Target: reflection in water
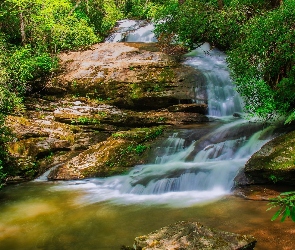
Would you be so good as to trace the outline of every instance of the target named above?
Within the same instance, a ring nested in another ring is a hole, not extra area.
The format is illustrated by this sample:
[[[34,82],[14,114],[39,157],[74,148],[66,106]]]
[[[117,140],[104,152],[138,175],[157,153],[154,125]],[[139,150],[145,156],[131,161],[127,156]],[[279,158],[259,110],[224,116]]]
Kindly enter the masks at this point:
[[[142,205],[116,205],[104,202],[85,205],[77,204],[76,201],[84,195],[83,191],[76,190],[66,191],[52,191],[53,183],[38,183],[34,182],[12,187],[7,187],[0,193],[0,250],[12,249],[27,250],[41,249],[56,250],[67,249],[76,250],[105,249],[110,250],[114,249],[118,250],[121,245],[132,245],[135,237],[152,231],[180,220],[198,221],[208,226],[237,233],[254,235],[258,240],[256,249],[260,250],[283,249],[292,249],[295,244],[294,233],[294,222],[288,221],[283,223],[269,221],[274,211],[266,212],[267,202],[245,200],[237,197],[226,197],[216,202],[204,203],[184,208],[175,208],[157,205],[146,206]]]

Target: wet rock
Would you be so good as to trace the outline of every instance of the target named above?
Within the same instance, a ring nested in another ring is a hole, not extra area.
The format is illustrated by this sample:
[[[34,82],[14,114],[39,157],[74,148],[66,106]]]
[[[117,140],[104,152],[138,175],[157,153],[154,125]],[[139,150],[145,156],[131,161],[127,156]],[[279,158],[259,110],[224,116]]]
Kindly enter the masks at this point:
[[[244,171],[246,175],[253,183],[257,184],[278,183],[282,184],[295,185],[295,131],[294,131],[278,137],[274,139],[266,144],[257,152],[249,159],[245,166],[245,170]]]
[[[198,249],[223,249],[246,250],[254,249],[256,241],[254,237],[249,235],[241,235],[237,234],[209,228],[197,222],[188,222],[182,221],[162,228],[147,235],[138,237],[135,238],[134,247],[137,250],[142,249],[146,250],[159,249],[168,249],[172,250],[183,249],[189,250]]]
[[[233,117],[240,118],[244,117],[243,116],[243,114],[238,112],[234,112],[236,113],[233,113]]]
[[[139,128],[132,131],[123,131],[115,133],[108,139],[93,146],[81,153],[50,173],[48,178],[56,180],[82,179],[89,177],[103,177],[121,173],[126,171],[135,165],[144,163],[145,159],[143,153],[150,148],[150,144],[148,142],[153,140],[162,134],[164,128],[158,127],[153,128]]]
[[[149,127],[157,125],[175,125],[192,124],[202,122],[207,122],[208,118],[198,112],[180,112],[186,109],[185,107],[189,106],[188,110],[198,106],[184,105],[180,105],[180,108],[177,114],[168,110],[142,112],[129,110],[121,110],[114,106],[108,105],[97,105],[82,103],[79,105],[74,105],[56,109],[53,114],[55,121],[70,124],[81,125],[85,125],[90,128],[97,130],[115,131],[119,128],[126,128],[124,129],[139,127]],[[202,107],[198,110],[201,111]]]
[[[188,102],[192,103],[195,100],[206,102],[207,96],[204,76],[197,70],[187,66],[177,64],[173,58],[159,51],[155,51],[156,45],[154,44],[126,43],[96,44],[89,50],[85,51],[65,53],[60,55],[61,62],[64,72],[60,75],[50,81],[46,86],[48,93],[63,89],[65,90],[64,94],[72,94],[107,100],[107,102],[121,108],[137,110],[152,110],[164,108],[181,103]]]
[[[272,184],[274,185],[252,185],[242,186],[234,190],[234,195],[240,197],[244,198],[248,200],[264,201],[268,201],[273,198],[277,197],[279,195],[284,192],[290,191],[290,186],[280,186],[276,185]]]
[[[208,113],[208,108],[206,104],[199,104],[193,103],[195,104],[180,104],[171,106],[168,108],[167,109],[171,112],[180,112],[193,113],[197,113],[205,115]]]
[[[32,118],[27,118],[23,116],[22,117],[14,116],[8,116],[5,122],[6,126],[10,128],[12,132],[16,137],[18,139],[32,138],[41,137],[51,137],[70,141],[74,139],[74,134],[70,126],[63,124],[58,123],[52,120],[48,119],[48,117],[43,117],[43,119],[39,118],[40,114],[39,112],[36,117]]]
[[[71,52],[60,54],[60,60],[63,71],[41,86],[33,97],[28,97],[25,101],[25,109],[20,116],[9,116],[6,123],[15,136],[14,142],[10,144],[10,153],[17,161],[17,175],[32,179],[54,165],[62,165],[49,175],[54,179],[74,179],[92,176],[108,176],[113,174],[120,173],[142,161],[142,152],[149,147],[147,140],[141,141],[140,131],[131,141],[130,136],[137,129],[147,128],[152,130],[154,126],[175,126],[208,122],[206,115],[207,109],[207,96],[205,84],[205,77],[198,71],[188,66],[181,65],[172,57],[160,51],[156,44],[133,43],[97,44],[85,51]],[[115,138],[110,136],[118,132],[126,132],[125,137]],[[81,167],[76,166],[81,163]]]
[[[44,109],[47,109],[47,106],[42,106],[43,101],[39,101],[40,105],[38,107],[39,111],[26,111],[26,113],[30,118],[24,116],[20,117],[14,116],[8,116],[6,120],[6,124],[10,129],[14,137],[14,140],[8,144],[8,151],[14,162],[14,175],[17,175],[21,179],[31,179],[41,174],[53,165],[64,163],[66,157],[61,157],[61,155],[65,155],[69,151],[74,151],[86,149],[90,146],[106,139],[111,134],[101,133],[87,133],[72,125],[57,122],[47,116],[43,116]],[[75,153],[67,155],[75,156]],[[9,179],[13,180],[14,176]]]
[[[61,140],[53,138],[45,138],[39,137],[41,138],[31,138],[22,140],[15,142],[10,143],[8,147],[8,149],[11,155],[15,157],[35,157],[39,158],[43,155],[47,155],[51,152],[58,150],[69,150],[70,144],[69,142],[65,140]]]

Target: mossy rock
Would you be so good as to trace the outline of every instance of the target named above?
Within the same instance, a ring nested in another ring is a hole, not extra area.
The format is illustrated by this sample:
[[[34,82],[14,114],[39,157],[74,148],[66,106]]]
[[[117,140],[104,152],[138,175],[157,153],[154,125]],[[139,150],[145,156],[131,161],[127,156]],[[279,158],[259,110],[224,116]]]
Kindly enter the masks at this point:
[[[137,164],[143,164],[147,158],[148,154],[147,151],[150,149],[152,141],[161,135],[163,131],[163,127],[156,127],[154,128],[138,128],[133,130],[116,132],[106,140],[95,145],[84,151],[57,169],[50,173],[49,179],[59,180],[80,179],[91,177],[104,177],[124,173]]]
[[[205,226],[198,222],[191,222],[181,221],[162,228],[147,235],[136,237],[134,243],[134,249],[147,249],[151,250],[164,249],[169,249],[174,250],[183,249],[190,250],[198,249],[235,250],[250,250],[254,249],[256,242],[255,237],[248,235],[241,235],[210,228]]]
[[[181,103],[191,103],[195,100],[206,102],[207,98],[205,83],[205,77],[196,69],[175,62],[174,58],[164,53],[151,49],[153,47],[140,44],[106,43],[108,44],[96,44],[91,49],[84,51],[64,53],[60,55],[61,67],[64,69],[62,73],[54,78],[46,84],[46,89],[48,94],[63,90],[65,95],[67,94],[94,99],[103,100],[107,103],[122,108],[136,110],[153,110],[167,107]]]
[[[251,157],[246,164],[244,171],[246,175],[252,183],[257,184],[275,183],[291,185],[295,185],[295,131],[282,135],[265,144],[262,148]]]

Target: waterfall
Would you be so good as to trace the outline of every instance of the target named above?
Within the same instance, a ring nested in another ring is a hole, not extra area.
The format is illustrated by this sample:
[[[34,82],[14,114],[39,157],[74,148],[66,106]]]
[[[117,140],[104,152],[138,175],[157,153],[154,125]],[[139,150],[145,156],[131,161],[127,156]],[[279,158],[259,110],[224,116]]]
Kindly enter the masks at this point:
[[[104,41],[109,43],[116,42],[142,42],[146,43],[157,42],[157,40],[155,36],[153,31],[154,29],[154,25],[142,20],[131,20],[125,19],[127,20],[122,20],[118,22],[113,33],[108,37]]]
[[[225,54],[220,51],[216,49],[211,49],[209,43],[204,43],[204,44],[186,55],[187,57],[185,64],[189,65],[202,71],[206,78],[207,82],[208,105],[209,115],[212,116],[217,116],[219,117],[231,115],[236,112],[242,112],[242,100],[238,93],[235,91],[234,86],[230,78],[228,68],[227,70],[226,58]]]
[[[83,199],[84,203],[107,201],[124,204],[129,203],[161,203],[176,206],[186,206],[196,203],[214,199],[231,192],[235,176],[244,165],[251,155],[270,139],[269,135],[272,128],[263,129],[263,125],[258,123],[232,117],[233,113],[242,111],[242,102],[230,79],[226,63],[226,58],[224,54],[216,49],[211,49],[208,43],[187,54],[184,64],[197,68],[206,76],[207,84],[209,115],[219,117],[220,121],[216,129],[193,140],[188,141],[184,138],[192,137],[197,128],[193,129],[183,129],[189,136],[183,138],[180,132],[171,134],[157,151],[154,163],[136,166],[126,175],[110,177],[103,179],[98,178],[85,181],[79,185],[72,185],[71,188],[83,188],[89,190]],[[151,34],[152,26],[148,25],[141,26],[136,23],[132,24],[138,27],[136,31],[125,28],[127,20],[118,25],[127,32],[123,39],[134,42],[151,41]],[[113,42],[117,39],[109,39],[108,42]],[[119,36],[118,33],[112,37]]]

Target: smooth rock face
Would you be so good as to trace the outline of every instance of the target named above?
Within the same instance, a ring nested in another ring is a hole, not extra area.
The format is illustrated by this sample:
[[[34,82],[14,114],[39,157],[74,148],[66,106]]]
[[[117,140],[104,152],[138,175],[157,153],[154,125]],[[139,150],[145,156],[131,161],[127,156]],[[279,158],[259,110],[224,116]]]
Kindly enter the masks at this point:
[[[253,236],[236,234],[232,233],[209,228],[198,222],[188,222],[182,221],[162,228],[145,236],[135,237],[134,249],[139,250],[165,250],[178,250],[182,249],[189,250],[203,249],[226,250],[247,250],[254,249],[256,241]]]
[[[125,108],[135,110],[152,110],[164,108],[181,103],[182,104],[189,104],[194,102],[194,100],[202,100],[205,104],[207,101],[207,95],[204,76],[200,72],[193,68],[176,63],[174,59],[166,54],[158,51],[156,44],[128,43],[108,43],[94,45],[90,50],[77,52],[64,53],[59,56],[63,70],[62,74],[57,76],[47,83],[45,88],[48,94],[54,94],[58,93],[67,94],[72,94],[81,96],[106,100],[109,104],[114,105],[120,108]]]
[[[245,175],[250,179],[251,183],[255,184],[278,183],[290,185],[295,185],[295,131],[294,131],[278,137],[274,139],[266,144],[249,159],[245,166]]]

